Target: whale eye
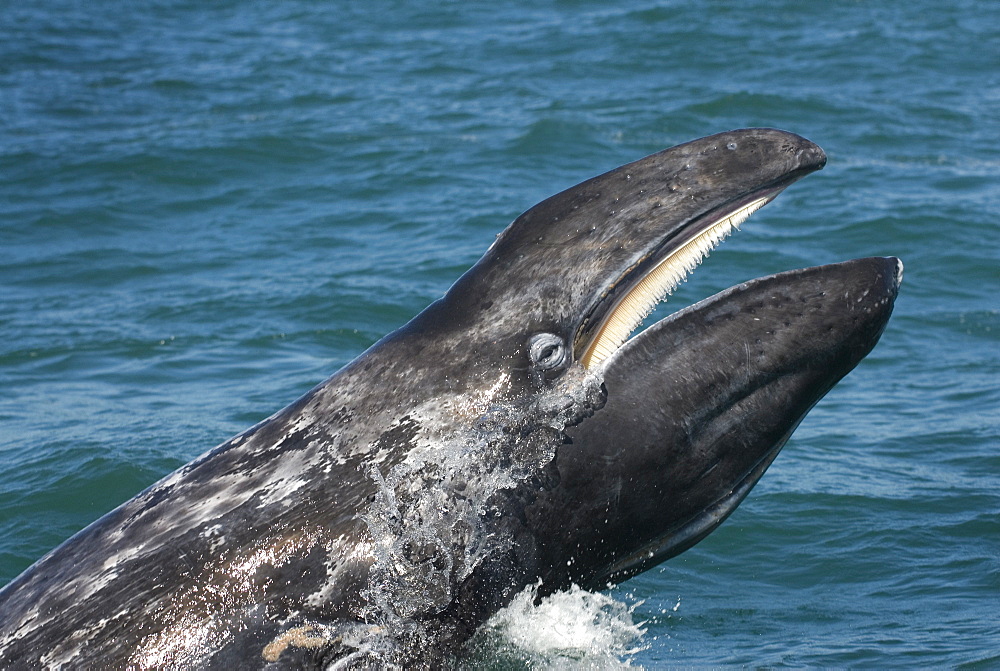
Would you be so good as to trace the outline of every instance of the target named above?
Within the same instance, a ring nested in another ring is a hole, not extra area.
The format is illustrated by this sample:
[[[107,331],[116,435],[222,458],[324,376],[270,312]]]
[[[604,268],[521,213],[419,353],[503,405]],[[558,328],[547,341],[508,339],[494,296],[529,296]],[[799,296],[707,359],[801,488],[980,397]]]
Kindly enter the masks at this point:
[[[563,339],[555,334],[547,333],[533,335],[529,341],[529,354],[532,364],[537,368],[544,371],[552,370],[563,365],[566,360],[566,348]]]

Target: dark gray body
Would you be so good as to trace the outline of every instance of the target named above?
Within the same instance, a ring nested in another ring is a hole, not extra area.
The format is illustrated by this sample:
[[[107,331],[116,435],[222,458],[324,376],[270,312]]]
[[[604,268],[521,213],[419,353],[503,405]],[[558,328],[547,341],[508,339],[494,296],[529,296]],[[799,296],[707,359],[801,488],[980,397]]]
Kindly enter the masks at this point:
[[[713,529],[739,503],[808,409],[873,347],[891,311],[900,272],[897,260],[871,259],[765,278],[665,321],[634,339],[597,370],[585,371],[576,361],[597,320],[641,273],[713,217],[763,193],[770,197],[826,161],[820,149],[797,135],[754,128],[698,140],[629,164],[546,200],[519,217],[447,295],[290,406],[174,473],[74,536],[0,591],[0,668],[72,667],[185,668],[322,667],[330,662],[429,665],[456,650],[480,623],[526,585],[540,579],[548,591],[576,582],[595,587],[626,577],[685,549]],[[539,333],[563,346],[536,349]]]

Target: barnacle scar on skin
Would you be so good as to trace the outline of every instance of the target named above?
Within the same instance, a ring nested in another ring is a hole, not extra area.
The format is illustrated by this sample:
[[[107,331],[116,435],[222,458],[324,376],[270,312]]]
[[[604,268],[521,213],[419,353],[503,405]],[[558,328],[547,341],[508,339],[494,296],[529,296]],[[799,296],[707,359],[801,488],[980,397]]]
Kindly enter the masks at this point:
[[[290,646],[305,649],[317,649],[329,645],[340,643],[343,638],[343,634],[330,637],[331,632],[325,631],[323,627],[312,624],[306,624],[291,629],[279,635],[262,650],[262,658],[268,662],[277,662],[280,657]],[[376,633],[381,629],[378,627],[370,627],[370,633]]]
[[[290,646],[309,649],[318,648],[328,643],[336,642],[336,639],[330,640],[326,638],[312,625],[305,625],[291,629],[278,636],[263,649],[262,656],[267,662],[276,662],[284,651]]]

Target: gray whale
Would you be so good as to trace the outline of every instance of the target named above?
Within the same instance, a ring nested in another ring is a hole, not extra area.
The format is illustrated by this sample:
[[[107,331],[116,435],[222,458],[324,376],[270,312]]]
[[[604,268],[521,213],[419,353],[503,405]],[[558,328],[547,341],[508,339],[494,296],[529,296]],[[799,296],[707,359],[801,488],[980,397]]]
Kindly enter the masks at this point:
[[[0,668],[313,668],[364,666],[434,667],[458,651],[475,629],[528,584],[545,594],[575,584],[597,589],[640,572],[690,547],[718,526],[747,494],[808,410],[874,347],[889,317],[902,273],[898,259],[871,258],[783,273],[742,284],[680,312],[629,339],[639,322],[720,240],[794,181],[826,164],[822,149],[797,135],[772,129],[743,129],[696,140],[636,161],[557,194],[520,215],[446,295],[291,405],[176,471],[73,536],[0,591]]]

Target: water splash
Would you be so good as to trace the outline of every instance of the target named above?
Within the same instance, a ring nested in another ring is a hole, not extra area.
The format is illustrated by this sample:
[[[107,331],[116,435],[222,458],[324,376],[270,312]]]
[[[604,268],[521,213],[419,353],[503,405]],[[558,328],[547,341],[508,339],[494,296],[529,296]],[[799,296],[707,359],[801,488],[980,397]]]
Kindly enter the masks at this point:
[[[539,669],[599,669],[632,668],[630,658],[644,649],[645,623],[634,621],[634,611],[643,603],[626,604],[606,594],[590,592],[574,585],[571,589],[538,600],[538,585],[533,585],[518,594],[509,606],[495,614],[468,645],[469,657],[461,666],[468,669],[524,668]]]

